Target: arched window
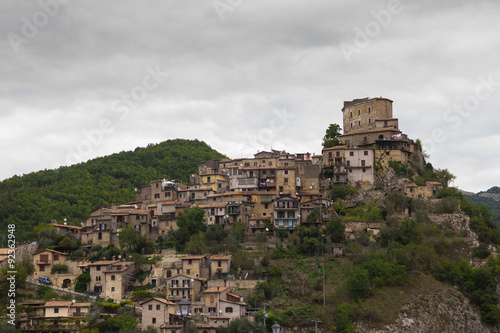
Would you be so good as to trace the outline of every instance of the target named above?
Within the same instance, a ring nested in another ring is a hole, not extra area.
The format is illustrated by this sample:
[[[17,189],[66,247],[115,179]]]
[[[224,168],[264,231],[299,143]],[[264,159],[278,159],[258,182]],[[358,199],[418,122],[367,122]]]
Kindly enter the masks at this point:
[[[173,275],[172,274],[171,270],[167,270],[167,278],[169,278]]]

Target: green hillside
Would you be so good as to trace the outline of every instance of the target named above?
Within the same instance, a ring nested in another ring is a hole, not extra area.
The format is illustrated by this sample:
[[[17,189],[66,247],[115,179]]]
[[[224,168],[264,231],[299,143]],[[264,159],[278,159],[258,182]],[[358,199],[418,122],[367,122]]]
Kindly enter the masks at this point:
[[[500,225],[500,201],[497,201],[491,198],[481,196],[477,195],[464,195],[468,201],[472,204],[483,206],[487,208],[491,211],[492,215],[492,219],[496,224]],[[499,193],[497,192],[490,192],[491,188],[488,192],[489,193]],[[498,189],[498,187],[495,188]]]
[[[21,176],[15,176],[0,183],[0,230],[7,230],[6,224],[16,223],[16,240],[22,241],[27,239],[27,233],[40,223],[47,223],[54,219],[61,221],[66,217],[70,224],[79,225],[82,221],[93,209],[113,203],[119,204],[135,200],[134,189],[146,184],[151,180],[166,178],[187,181],[190,173],[196,172],[198,163],[207,160],[225,157],[203,142],[196,140],[175,139],[156,144],[151,144],[146,147],[94,159],[84,163],[56,169],[40,171]]]

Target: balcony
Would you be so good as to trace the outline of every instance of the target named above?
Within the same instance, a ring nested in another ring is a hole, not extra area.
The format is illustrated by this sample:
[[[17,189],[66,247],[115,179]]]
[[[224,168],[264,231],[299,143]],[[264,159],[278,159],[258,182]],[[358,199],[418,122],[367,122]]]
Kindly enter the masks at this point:
[[[44,261],[36,260],[36,264],[43,265],[48,265],[52,263],[52,262],[53,261],[49,260]]]
[[[193,287],[193,285],[189,283],[187,284],[176,284],[168,283],[167,286],[167,288],[174,289],[189,289]]]
[[[167,298],[167,300],[172,301],[179,301],[183,299],[187,299],[191,301],[192,299],[191,295],[186,296],[180,295],[168,295]]]

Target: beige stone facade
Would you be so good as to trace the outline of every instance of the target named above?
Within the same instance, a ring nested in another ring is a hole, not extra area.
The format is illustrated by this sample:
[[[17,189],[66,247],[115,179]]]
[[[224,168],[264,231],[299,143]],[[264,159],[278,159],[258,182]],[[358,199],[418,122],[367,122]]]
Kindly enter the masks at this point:
[[[143,329],[151,325],[157,328],[159,332],[162,325],[168,325],[173,324],[173,318],[176,313],[176,304],[167,300],[163,298],[156,297],[144,301],[139,304],[142,306],[142,325]]]
[[[210,257],[210,278],[219,277],[217,278],[222,278],[223,276],[227,276],[227,274],[229,274],[231,266],[232,256],[233,255],[214,255]]]
[[[356,99],[352,101],[345,101],[342,109],[343,115],[343,126],[345,134],[359,132],[367,130],[375,129],[375,120],[384,119],[393,119],[392,105],[393,101],[385,98],[364,98],[362,99]]]

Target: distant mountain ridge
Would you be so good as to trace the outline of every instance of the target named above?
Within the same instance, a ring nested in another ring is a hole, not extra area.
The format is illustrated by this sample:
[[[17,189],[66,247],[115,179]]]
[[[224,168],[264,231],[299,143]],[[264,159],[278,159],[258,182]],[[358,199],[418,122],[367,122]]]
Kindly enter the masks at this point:
[[[492,215],[492,219],[500,226],[500,187],[495,186],[485,191],[481,191],[477,193],[462,191],[462,192],[466,198],[470,203],[487,207],[491,211]]]
[[[16,224],[16,240],[21,241],[29,239],[29,232],[40,223],[48,223],[54,219],[60,221],[66,217],[70,224],[79,225],[89,214],[94,209],[112,204],[119,204],[135,200],[134,189],[147,184],[151,181],[163,178],[181,180],[188,182],[190,174],[196,172],[198,164],[203,161],[227,157],[213,149],[203,141],[176,139],[150,145],[143,148],[139,147],[132,151],[125,151],[74,165],[53,170],[44,170],[20,176],[15,176],[0,182],[0,230],[7,230],[7,224]]]

